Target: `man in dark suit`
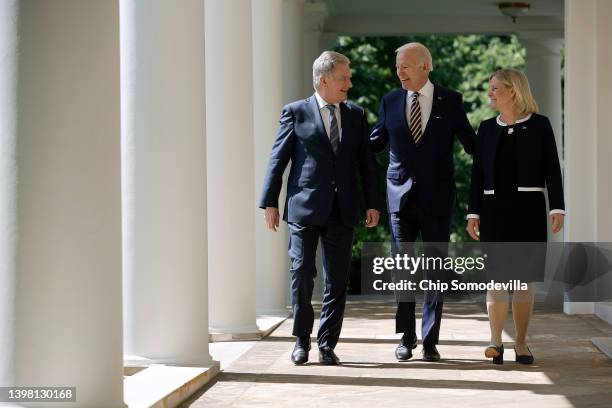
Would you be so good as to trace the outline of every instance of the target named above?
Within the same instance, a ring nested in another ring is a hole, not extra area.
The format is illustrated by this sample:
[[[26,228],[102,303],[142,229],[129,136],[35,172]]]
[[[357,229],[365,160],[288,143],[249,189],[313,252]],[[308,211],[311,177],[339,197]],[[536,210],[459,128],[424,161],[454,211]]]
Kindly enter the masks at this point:
[[[279,224],[278,198],[281,189],[283,172],[291,160],[283,219],[288,223],[290,232],[289,253],[291,261],[291,294],[294,320],[293,335],[298,337],[291,358],[295,365],[307,362],[314,316],[311,300],[316,273],[315,258],[319,238],[323,249],[324,289],[320,323],[317,337],[320,363],[330,365],[340,364],[334,350],[340,335],[344,312],[354,230],[358,223],[359,197],[356,177],[359,172],[366,205],[366,227],[374,227],[379,223],[379,191],[375,162],[368,137],[369,131],[364,112],[359,106],[345,101],[352,84],[348,58],[336,52],[324,51],[313,64],[313,80],[316,91],[311,97],[285,105],[282,111],[278,133],[272,150],[259,207],[265,209],[265,218],[268,228],[275,231]]]
[[[466,152],[472,153],[475,135],[466,115],[460,93],[434,85],[429,80],[429,73],[433,68],[431,56],[427,48],[420,43],[409,43],[396,50],[396,73],[403,87],[387,94],[382,98],[378,122],[369,138],[376,153],[389,145],[389,166],[387,172],[387,196],[391,232],[394,242],[414,242],[420,233],[423,242],[448,243],[450,236],[451,219],[456,197],[453,154],[454,136],[458,137]],[[422,322],[423,359],[427,361],[437,361],[441,358],[436,347],[438,341],[442,311],[442,298],[440,293],[425,293]],[[396,332],[404,334],[395,352],[397,360],[404,361],[410,359],[417,342],[415,327],[415,302],[396,296],[398,303],[396,318]],[[435,274],[425,278],[436,279]]]

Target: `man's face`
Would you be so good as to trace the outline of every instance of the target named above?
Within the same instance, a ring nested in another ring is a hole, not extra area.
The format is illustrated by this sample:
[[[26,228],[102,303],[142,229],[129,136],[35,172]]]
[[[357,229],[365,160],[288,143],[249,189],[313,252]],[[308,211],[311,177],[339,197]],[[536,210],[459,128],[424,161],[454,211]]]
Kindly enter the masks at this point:
[[[319,92],[322,98],[329,103],[334,104],[344,101],[348,98],[348,92],[352,85],[351,79],[352,75],[348,64],[339,63],[335,67],[331,74],[322,76],[320,81],[321,81]]]
[[[489,87],[488,96],[490,100],[490,104],[492,108],[498,111],[512,108],[515,102],[514,97],[514,90],[505,86],[500,80],[495,77],[492,77],[489,82]]]
[[[406,49],[398,52],[396,58],[396,73],[401,82],[403,89],[415,92],[419,91],[424,86],[427,81],[429,72],[426,63],[421,63],[419,64],[418,51],[414,49]]]

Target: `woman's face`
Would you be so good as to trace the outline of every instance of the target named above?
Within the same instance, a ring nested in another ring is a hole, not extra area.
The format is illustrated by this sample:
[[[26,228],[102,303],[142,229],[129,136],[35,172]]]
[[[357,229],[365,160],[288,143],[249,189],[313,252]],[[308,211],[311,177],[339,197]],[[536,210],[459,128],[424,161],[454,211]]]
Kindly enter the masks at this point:
[[[490,104],[492,108],[498,111],[511,109],[514,105],[515,99],[515,93],[514,89],[506,87],[500,80],[495,77],[492,77],[489,82],[489,87],[488,96],[490,100]]]

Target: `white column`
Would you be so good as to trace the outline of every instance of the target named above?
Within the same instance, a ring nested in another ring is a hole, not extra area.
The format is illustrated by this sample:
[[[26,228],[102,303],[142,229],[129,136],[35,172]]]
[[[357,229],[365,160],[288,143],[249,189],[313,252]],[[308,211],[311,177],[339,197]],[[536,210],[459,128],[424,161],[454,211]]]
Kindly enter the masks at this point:
[[[606,1],[594,0],[566,0],[565,5],[565,73],[565,170],[567,209],[567,215],[565,231],[566,241],[612,241],[612,188],[610,188],[610,174],[612,174],[612,162],[609,158],[612,153],[612,131],[609,125],[609,117],[612,105],[609,95],[612,91],[612,81],[609,76],[609,68],[612,63],[612,53],[607,45],[607,40],[612,34],[612,27],[608,22],[612,15],[612,4]],[[567,313],[594,313],[594,306],[592,302],[573,303],[566,302],[564,308]]]
[[[275,139],[278,126],[278,121],[283,103],[282,73],[283,69],[282,46],[282,0],[259,0],[253,10],[253,108],[255,177],[254,182],[255,189],[254,202],[256,237],[256,307],[258,315],[268,315],[287,316],[289,265],[287,251],[287,228],[284,222],[280,222],[280,227],[275,234],[265,227],[262,210],[257,208],[265,174],[267,169],[270,151]],[[281,197],[285,196],[285,189],[282,190]],[[279,209],[283,213],[282,203]]]
[[[207,126],[208,197],[209,243],[209,289],[210,327],[211,332],[238,335],[242,338],[259,335],[256,324],[255,217],[255,192],[253,181],[254,172],[252,38],[251,26],[251,0],[205,0],[206,20],[205,25],[207,70],[206,74]]]
[[[306,3],[304,7],[304,74],[303,79],[304,95],[309,96],[314,92],[312,80],[312,65],[315,59],[326,49],[329,44],[327,42],[324,47],[322,40],[325,20],[329,13],[326,1],[317,0],[315,1]]]
[[[283,0],[282,19],[283,27],[282,43],[283,51],[283,102],[287,103],[303,98],[313,93],[309,90],[306,94],[304,91],[304,76],[312,77],[312,68],[304,70],[304,0]]]
[[[526,49],[526,73],[529,79],[531,89],[540,109],[540,113],[548,117],[551,123],[555,137],[562,170],[563,172],[563,137],[561,71],[561,49],[564,41],[560,38],[550,38],[539,33],[528,32],[520,34],[520,40]],[[552,234],[550,223],[548,223],[548,242],[563,242],[563,233]]]
[[[0,184],[3,191],[0,213],[1,261],[0,278],[1,342],[8,347],[0,352],[0,385],[55,386],[76,386],[79,407],[123,407],[121,259],[119,36],[119,11],[117,2],[52,1],[4,1],[0,3],[0,141]]]
[[[543,34],[538,32],[520,32],[520,41],[526,48],[525,70],[530,84],[531,89],[540,109],[540,113],[548,117],[552,126],[557,146],[562,172],[564,168],[563,159],[563,139],[561,71],[561,50],[563,43],[562,38],[553,38],[550,33]],[[551,290],[552,276],[547,276],[545,283],[536,283],[536,296],[546,296]],[[552,233],[551,226],[548,221],[548,242],[563,242],[563,231],[556,234]],[[555,268],[550,267],[548,271],[552,274]],[[547,208],[549,207],[548,199],[546,195]]]
[[[282,67],[282,103],[284,104],[304,98],[311,93],[305,94],[303,88],[303,75],[312,76],[311,70],[304,71],[304,0],[282,0],[282,58],[283,62]],[[282,207],[284,203],[282,199],[286,193],[286,184],[288,173],[286,170],[283,180],[283,188],[279,202]],[[290,293],[290,289],[287,285],[286,294],[289,304]],[[289,264],[289,259],[287,255],[287,264]],[[286,280],[290,280],[289,274]]]
[[[596,240],[600,242],[612,242],[612,185],[611,181],[612,169],[612,130],[610,126],[610,114],[612,110],[612,101],[609,96],[612,92],[612,80],[609,73],[612,66],[612,52],[610,48],[608,39],[612,37],[612,27],[609,22],[612,18],[612,2],[599,0],[596,6],[597,23],[596,40],[597,47],[595,67],[596,71],[596,78],[595,82],[597,95],[596,105],[597,109],[597,199],[597,235]],[[612,299],[594,303],[595,314],[612,325]],[[602,344],[606,344],[607,354],[611,359],[610,351],[612,347],[612,335],[605,338],[600,338],[596,343],[601,350]],[[609,277],[606,282],[609,288]]]
[[[338,35],[334,33],[323,32],[321,28],[317,27],[322,26],[322,22],[325,17],[319,14],[310,15],[311,22],[304,32],[304,95],[308,96],[313,94],[314,90],[312,83],[312,65],[315,59],[325,50],[331,50],[335,46]],[[316,23],[312,21],[314,19]]]
[[[320,34],[320,38],[319,43],[322,50],[330,50],[336,46],[336,43],[338,39],[338,34],[334,32],[324,32]]]
[[[304,6],[304,13],[303,18],[304,22],[303,45],[303,76],[302,80],[303,92],[304,97],[311,96],[314,92],[313,83],[312,68],[314,60],[321,54],[324,49],[321,44],[322,33],[325,19],[328,14],[328,9],[326,3],[318,0],[311,2],[307,2]],[[321,301],[323,293],[323,264],[321,248],[319,246],[316,256],[316,265],[317,275],[315,279],[312,298],[315,301]]]
[[[579,1],[565,0],[565,124],[565,187],[567,218],[565,228],[566,241],[595,241],[597,233],[597,174],[596,170],[597,136],[596,85],[595,81],[596,69],[596,49],[594,41],[595,0]],[[595,308],[592,302],[564,302],[564,312],[570,314],[593,313]]]
[[[17,24],[19,17],[19,0],[7,0],[0,3],[0,70],[0,131],[0,349],[2,353],[0,359],[0,386],[7,386],[15,384],[16,352],[17,342],[16,311],[17,279],[19,272],[16,261],[18,239],[16,232],[19,228],[17,208],[18,198],[17,184],[19,169],[19,165],[15,158],[17,157],[18,123],[17,89],[19,64],[19,28]]]
[[[206,163],[204,77],[204,9],[202,0],[183,0],[180,6],[164,0],[121,0],[121,61],[123,218],[125,359],[128,364],[163,363],[177,365],[202,366],[213,364],[208,347],[208,316],[206,198]]]
[[[596,27],[596,59],[595,64],[596,74],[595,87],[597,94],[596,106],[597,110],[597,176],[597,241],[604,242],[612,242],[612,185],[611,181],[612,169],[612,129],[610,125],[610,114],[612,110],[612,100],[610,96],[612,92],[612,79],[609,74],[612,66],[612,50],[609,45],[609,38],[612,38],[612,26],[610,22],[612,18],[612,1],[598,0],[596,7],[597,22]]]
[[[317,30],[308,30],[304,32],[304,75],[302,80],[303,86],[303,93],[305,97],[314,93],[312,74],[312,66],[314,61],[322,52],[319,42],[321,33]]]
[[[525,66],[531,89],[540,109],[540,113],[548,117],[552,125],[561,158],[563,157],[562,150],[562,106],[561,83],[561,50],[563,43],[563,38],[550,38],[541,33],[520,33],[520,40],[526,49],[526,57]]]
[[[312,25],[304,31],[304,69],[305,73],[304,78],[304,95],[311,95],[314,91],[312,79],[312,66],[314,61],[324,50],[332,50],[334,47],[338,37],[336,33],[330,33],[321,31],[321,29],[313,27]],[[323,19],[321,15],[311,16],[311,19]]]

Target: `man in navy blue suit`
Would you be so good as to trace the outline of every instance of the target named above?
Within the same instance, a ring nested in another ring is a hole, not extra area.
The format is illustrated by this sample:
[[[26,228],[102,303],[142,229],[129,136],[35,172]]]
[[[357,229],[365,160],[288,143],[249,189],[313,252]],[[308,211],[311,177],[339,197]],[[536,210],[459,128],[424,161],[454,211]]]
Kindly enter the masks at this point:
[[[433,68],[431,54],[426,47],[418,43],[410,43],[398,48],[396,58],[396,73],[403,87],[387,94],[382,98],[378,122],[369,138],[376,153],[389,145],[389,166],[387,172],[387,197],[391,232],[394,242],[414,242],[420,233],[423,242],[445,243],[449,241],[452,215],[456,200],[453,153],[454,137],[458,138],[467,153],[472,153],[475,135],[466,115],[460,93],[432,84],[429,79],[429,73]],[[427,361],[438,361],[440,357],[437,347],[442,313],[442,297],[440,293],[426,293],[423,308],[422,325],[423,359]],[[404,333],[395,353],[398,360],[403,361],[410,359],[417,342],[415,327],[415,302],[397,295],[398,303],[396,315],[396,333]],[[437,279],[435,274],[425,278]]]
[[[293,333],[297,338],[291,360],[297,365],[307,362],[314,316],[311,300],[316,273],[315,258],[318,240],[323,245],[324,289],[320,323],[317,337],[320,364],[337,365],[339,360],[334,351],[340,335],[344,312],[354,230],[358,223],[359,197],[357,182],[358,173],[365,197],[366,227],[375,227],[379,222],[379,191],[375,161],[368,138],[369,131],[364,112],[359,106],[345,101],[352,84],[348,58],[336,52],[325,51],[313,63],[313,81],[316,92],[309,98],[288,104],[283,108],[277,137],[272,150],[259,207],[265,209],[265,219],[269,229],[275,231],[279,224],[278,200],[285,168],[291,162],[283,220],[287,222],[290,230],[289,253],[291,261],[291,294],[294,320]]]

